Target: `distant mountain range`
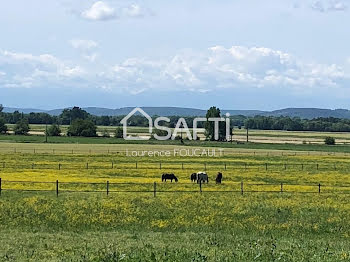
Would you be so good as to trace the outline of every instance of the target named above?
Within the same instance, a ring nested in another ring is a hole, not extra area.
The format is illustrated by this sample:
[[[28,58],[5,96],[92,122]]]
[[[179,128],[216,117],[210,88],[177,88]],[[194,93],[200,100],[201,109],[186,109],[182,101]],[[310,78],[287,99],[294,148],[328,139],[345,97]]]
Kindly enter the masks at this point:
[[[230,115],[235,115],[254,116],[258,115],[265,116],[281,116],[298,117],[306,119],[311,119],[319,117],[329,117],[350,119],[350,110],[342,109],[330,110],[332,109],[306,108],[287,108],[278,110],[271,111],[249,110],[221,110],[222,113],[230,113]],[[206,110],[192,108],[172,107],[142,107],[143,110],[152,116],[156,115],[163,116],[203,116],[206,114]],[[134,107],[125,107],[116,109],[112,109],[96,107],[85,107],[84,110],[93,115],[102,116],[104,115],[113,116],[127,115]],[[36,113],[43,112],[52,115],[59,115],[64,109],[47,110],[14,108],[5,107],[3,112],[12,112],[17,111],[25,113],[35,112]]]

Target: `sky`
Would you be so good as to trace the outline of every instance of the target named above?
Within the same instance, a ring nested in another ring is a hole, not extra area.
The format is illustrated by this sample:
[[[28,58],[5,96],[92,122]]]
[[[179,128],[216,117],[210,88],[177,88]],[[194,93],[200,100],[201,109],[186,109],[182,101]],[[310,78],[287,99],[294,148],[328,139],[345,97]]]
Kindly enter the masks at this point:
[[[77,105],[83,107],[91,106],[113,108],[128,106],[167,106],[190,107],[205,109],[213,105],[227,109],[248,109],[271,110],[289,107],[350,108],[350,0],[176,0],[104,0],[100,1],[80,0],[58,0],[54,1],[34,0],[13,0],[0,2],[0,104],[10,107],[52,109]]]

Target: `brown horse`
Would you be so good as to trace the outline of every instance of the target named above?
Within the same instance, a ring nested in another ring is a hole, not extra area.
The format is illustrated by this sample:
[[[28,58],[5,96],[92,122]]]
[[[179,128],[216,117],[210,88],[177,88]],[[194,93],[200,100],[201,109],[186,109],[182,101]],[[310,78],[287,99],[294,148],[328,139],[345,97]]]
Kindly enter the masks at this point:
[[[192,173],[190,177],[190,178],[192,182],[196,182],[197,180],[197,173]]]
[[[216,177],[216,182],[217,184],[221,184],[223,176],[221,172],[218,172],[218,173]]]
[[[166,182],[167,180],[171,180],[172,183],[174,179],[175,182],[178,182],[178,178],[172,173],[165,173],[163,174],[162,175],[162,182]]]

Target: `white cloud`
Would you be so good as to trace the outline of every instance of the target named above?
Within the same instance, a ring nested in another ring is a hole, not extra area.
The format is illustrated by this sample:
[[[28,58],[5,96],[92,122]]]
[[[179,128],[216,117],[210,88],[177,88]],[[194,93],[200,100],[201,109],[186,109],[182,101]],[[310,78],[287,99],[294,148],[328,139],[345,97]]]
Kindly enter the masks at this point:
[[[337,65],[329,65],[304,62],[297,58],[287,53],[280,51],[267,48],[255,47],[250,48],[242,46],[234,46],[230,48],[226,48],[221,46],[216,46],[210,48],[205,52],[191,54],[190,52],[180,53],[163,60],[130,59],[114,67],[112,79],[130,87],[142,85],[149,88],[170,88],[177,89],[181,88],[189,90],[205,91],[223,88],[251,87],[262,88],[270,87],[282,88],[286,87],[295,88],[305,87],[306,88],[314,88],[338,86],[338,81],[346,78],[343,68]]]
[[[336,11],[343,11],[347,10],[348,7],[345,1],[343,0],[317,0],[313,2],[312,1],[311,7],[313,10],[321,12]]]
[[[70,43],[73,48],[82,50],[84,51],[93,49],[97,47],[98,45],[95,41],[91,40],[77,39],[74,39],[70,40]]]
[[[153,12],[148,9],[143,7],[140,5],[135,3],[125,6],[112,6],[102,1],[98,1],[93,4],[89,9],[83,11],[80,15],[85,19],[95,21],[103,21],[115,19],[122,17],[137,18],[144,17],[148,15],[152,15]]]
[[[148,12],[148,11],[140,6],[141,5],[135,4],[131,4],[131,5],[123,9],[123,14],[128,17],[144,17]]]
[[[81,66],[68,63],[61,60],[50,54],[36,55],[24,53],[18,53],[6,51],[0,51],[0,67],[5,70],[5,78],[2,82],[3,86],[8,87],[32,87],[46,85],[55,82],[62,82],[67,81],[84,76],[85,71]]]
[[[117,14],[115,8],[114,8],[110,6],[106,3],[102,1],[97,1],[88,9],[82,12],[81,15],[84,18],[88,20],[98,21],[115,19],[117,18]]]
[[[72,39],[70,42],[71,46],[76,49],[81,53],[81,57],[86,60],[93,62],[95,61],[98,55],[94,52],[92,51],[98,47],[98,43],[92,40],[76,39]]]
[[[228,48],[221,46],[215,46],[203,51],[184,50],[168,57],[158,59],[146,58],[130,58],[113,66],[99,63],[91,65],[91,70],[78,64],[63,61],[50,54],[37,55],[0,51],[0,67],[4,73],[0,77],[2,86],[18,86],[25,87],[59,85],[74,86],[100,87],[109,90],[115,90],[135,94],[149,90],[187,90],[195,92],[206,92],[237,88],[252,88],[269,89],[274,88],[282,90],[286,88],[297,90],[318,90],[322,88],[346,88],[350,82],[350,71],[346,65],[327,64],[305,61],[285,52],[263,47],[256,47],[234,46]],[[97,57],[93,54],[85,54],[91,62]]]

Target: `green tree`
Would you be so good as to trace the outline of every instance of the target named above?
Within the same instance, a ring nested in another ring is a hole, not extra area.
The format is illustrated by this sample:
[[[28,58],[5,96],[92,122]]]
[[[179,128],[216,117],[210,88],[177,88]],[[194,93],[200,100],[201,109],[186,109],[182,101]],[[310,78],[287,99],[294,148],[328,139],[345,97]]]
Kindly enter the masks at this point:
[[[96,137],[97,135],[96,131],[97,129],[95,124],[90,120],[89,120],[78,119],[74,120],[70,126],[69,126],[67,134],[69,136],[75,136],[92,137]]]
[[[54,124],[50,126],[47,131],[47,135],[50,136],[59,136],[61,135],[61,131],[60,127],[56,124]]]
[[[168,134],[168,132],[164,130],[158,129],[154,129],[154,130],[151,136],[151,139],[155,139],[154,135],[157,134],[159,136],[167,136]]]
[[[0,134],[5,133],[9,130],[8,129],[5,123],[5,120],[4,119],[0,117]]]
[[[209,118],[219,118],[221,117],[221,113],[220,109],[213,106],[207,111],[206,116],[207,120],[205,123],[206,136],[208,140],[214,141],[215,139],[215,123],[212,121],[208,121]],[[226,139],[225,134],[225,123],[221,121],[220,123],[219,121],[219,141],[223,141]]]
[[[115,130],[114,137],[117,138],[123,138],[123,129],[120,127],[119,127]]]
[[[16,124],[14,128],[14,131],[15,135],[28,135],[29,130],[30,130],[28,122],[26,119],[22,119],[20,120],[16,123]]]
[[[336,142],[334,137],[326,137],[325,140],[325,144],[328,145],[335,145]]]
[[[80,119],[84,120],[88,118],[91,115],[84,110],[79,107],[76,107],[76,106],[71,109],[64,109],[62,113],[61,113],[59,117],[60,119],[62,124],[67,124],[65,125],[72,124],[74,120]]]

